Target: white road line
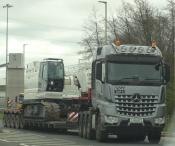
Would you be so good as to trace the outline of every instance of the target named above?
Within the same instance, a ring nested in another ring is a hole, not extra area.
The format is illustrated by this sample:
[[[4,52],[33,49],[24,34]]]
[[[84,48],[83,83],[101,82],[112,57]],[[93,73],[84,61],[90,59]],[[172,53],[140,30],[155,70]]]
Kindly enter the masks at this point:
[[[26,139],[20,138],[22,139],[7,139],[8,141],[13,142],[26,142],[27,141],[29,142],[32,141],[30,142],[34,141],[38,141],[40,139],[32,138]]]
[[[10,142],[4,139],[0,139],[0,141],[6,142]]]
[[[11,133],[0,133],[0,137],[2,135],[10,135],[8,134],[13,135],[20,133],[18,132],[13,132]]]
[[[22,137],[27,137],[32,136],[36,137],[37,136],[42,138],[46,137],[44,136],[32,134],[24,134],[20,133],[22,134],[10,135],[10,134],[6,136],[4,136],[2,137],[9,138]]]
[[[67,142],[55,141],[57,142],[53,141],[38,141],[34,142],[30,141],[32,142],[23,142],[30,145],[34,145],[43,144],[43,145],[46,144],[50,145],[48,144],[63,144],[61,145],[70,144],[68,145],[73,144],[77,144],[74,142]]]
[[[45,139],[45,137],[33,136],[21,136],[17,137],[19,136],[15,137],[5,137],[4,135],[3,139],[9,139],[14,140],[19,139],[17,140],[26,139]]]
[[[30,146],[23,143],[20,143],[20,146]]]
[[[33,146],[87,146],[88,145],[84,145],[74,144],[61,144],[63,143],[59,144],[58,143],[56,144],[57,143],[53,144],[52,143],[50,144],[37,144]],[[34,145],[30,145],[32,146]]]

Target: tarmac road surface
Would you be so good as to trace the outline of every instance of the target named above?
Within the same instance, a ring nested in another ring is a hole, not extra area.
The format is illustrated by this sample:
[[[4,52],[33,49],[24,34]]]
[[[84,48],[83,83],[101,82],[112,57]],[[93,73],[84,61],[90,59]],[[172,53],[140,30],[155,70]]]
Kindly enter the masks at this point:
[[[77,134],[78,133],[74,131],[69,132],[66,134],[61,133],[56,131],[53,132],[37,130],[25,130],[7,129],[5,128],[1,134],[0,132],[0,146],[143,146],[147,145],[152,146],[175,146],[175,141],[174,137],[162,137],[160,144],[155,144],[153,145],[149,144],[147,139],[143,142],[129,142],[125,141],[123,142],[116,140],[118,139],[113,137],[106,142],[104,143],[100,143],[95,140],[89,140],[80,138]]]

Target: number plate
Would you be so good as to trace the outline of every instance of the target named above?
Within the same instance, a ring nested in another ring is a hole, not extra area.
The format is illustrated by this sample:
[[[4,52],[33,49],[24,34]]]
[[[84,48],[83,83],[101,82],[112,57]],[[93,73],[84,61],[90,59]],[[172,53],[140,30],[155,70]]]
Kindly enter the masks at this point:
[[[143,119],[141,118],[131,118],[130,121],[130,123],[136,124],[140,124],[143,123]]]

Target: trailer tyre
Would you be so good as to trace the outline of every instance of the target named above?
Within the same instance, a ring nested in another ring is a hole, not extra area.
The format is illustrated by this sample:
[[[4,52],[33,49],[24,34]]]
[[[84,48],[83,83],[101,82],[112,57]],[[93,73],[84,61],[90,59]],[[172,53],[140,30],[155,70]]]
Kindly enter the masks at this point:
[[[83,116],[82,112],[80,112],[79,121],[79,136],[82,137],[83,137],[83,123],[82,125],[83,120]]]
[[[4,112],[3,121],[3,127],[7,127],[7,117],[5,113]]]
[[[87,113],[86,112],[82,115],[84,115],[83,118],[83,138],[87,138]]]
[[[10,128],[10,114],[6,114],[6,123],[7,121],[6,125],[7,123],[7,128]]]
[[[97,119],[96,132],[96,140],[100,142],[105,142],[107,139],[107,134],[105,130],[102,130],[102,126],[100,113],[97,118],[99,119]]]
[[[19,118],[19,122],[20,120],[19,124],[19,128],[22,129],[24,128],[24,121],[23,116],[20,115]]]
[[[18,129],[20,128],[20,121],[18,113],[16,116],[15,114],[15,128]]]
[[[10,122],[10,127],[13,128],[15,127],[15,115],[14,114],[10,114],[10,120],[9,118]]]

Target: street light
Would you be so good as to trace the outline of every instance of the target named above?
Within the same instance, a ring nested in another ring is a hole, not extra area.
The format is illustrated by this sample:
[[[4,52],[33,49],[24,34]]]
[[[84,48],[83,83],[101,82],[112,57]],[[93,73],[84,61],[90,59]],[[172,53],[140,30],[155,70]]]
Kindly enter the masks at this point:
[[[7,11],[7,15],[6,19],[7,17],[6,24],[6,94],[5,92],[6,95],[6,99],[7,97],[7,89],[8,75],[8,9],[14,6],[10,5],[11,4],[5,4],[7,5],[3,6],[4,9],[5,7]]]
[[[105,1],[99,1],[97,2],[105,4],[105,44],[107,44],[107,2]]]
[[[28,44],[23,44],[23,56],[24,68],[25,70],[25,49]]]

